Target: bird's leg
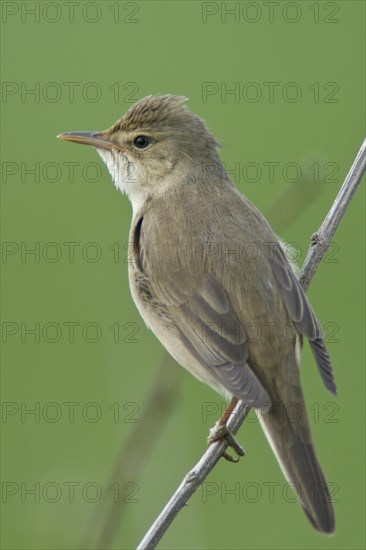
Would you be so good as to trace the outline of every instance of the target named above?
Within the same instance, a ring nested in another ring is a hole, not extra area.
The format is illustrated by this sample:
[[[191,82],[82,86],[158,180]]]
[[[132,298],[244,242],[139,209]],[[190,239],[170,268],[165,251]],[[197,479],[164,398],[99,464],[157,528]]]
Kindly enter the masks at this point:
[[[232,448],[239,457],[246,455],[244,450],[227,427],[227,423],[238,401],[237,397],[232,397],[225,410],[223,414],[214,427],[210,429],[208,440],[208,445],[210,445],[216,441],[223,440],[227,443],[228,446]],[[238,462],[240,458],[234,458],[225,451],[223,457],[227,460],[231,462]]]

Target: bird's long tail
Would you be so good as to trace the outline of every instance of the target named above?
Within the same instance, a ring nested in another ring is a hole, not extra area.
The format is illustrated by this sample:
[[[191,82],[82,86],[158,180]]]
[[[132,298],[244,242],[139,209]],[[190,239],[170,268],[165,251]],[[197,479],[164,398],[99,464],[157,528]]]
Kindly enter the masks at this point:
[[[297,387],[296,407],[284,406],[283,402],[275,402],[267,413],[257,412],[261,425],[283,471],[288,481],[293,484],[301,504],[308,518],[314,527],[321,532],[328,534],[334,533],[335,527],[335,519],[330,495],[311,440],[310,428],[304,401],[300,387]]]

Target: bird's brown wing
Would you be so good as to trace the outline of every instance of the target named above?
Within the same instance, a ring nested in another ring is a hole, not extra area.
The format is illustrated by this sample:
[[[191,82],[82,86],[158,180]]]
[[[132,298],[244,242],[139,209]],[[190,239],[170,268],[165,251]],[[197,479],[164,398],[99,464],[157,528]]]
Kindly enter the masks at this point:
[[[170,312],[175,322],[182,341],[190,352],[210,374],[228,391],[248,404],[260,409],[267,409],[270,404],[270,398],[248,363],[248,352],[245,332],[219,283],[212,278],[202,281],[201,292],[189,295],[184,302],[177,306],[170,306]]]
[[[181,264],[182,249],[166,250],[162,247],[158,248],[156,239],[161,240],[158,228],[154,228],[148,220],[140,222],[137,248],[141,272],[146,276],[152,297],[148,306],[158,311],[157,318],[168,318],[169,331],[174,332],[189,355],[195,359],[205,373],[199,378],[213,381],[212,386],[221,387],[250,405],[263,410],[268,409],[271,399],[248,362],[248,349],[245,332],[224,289],[214,276],[205,270],[190,270],[189,266]]]

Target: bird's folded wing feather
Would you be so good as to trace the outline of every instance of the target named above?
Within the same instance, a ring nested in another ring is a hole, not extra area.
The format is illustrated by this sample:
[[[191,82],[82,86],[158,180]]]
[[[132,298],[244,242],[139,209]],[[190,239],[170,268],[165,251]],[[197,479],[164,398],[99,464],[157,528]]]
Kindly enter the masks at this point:
[[[207,275],[198,279],[192,278],[190,285],[184,282],[185,270],[183,266],[180,274],[176,264],[165,270],[165,278],[160,277],[159,268],[167,255],[159,261],[154,253],[153,259],[148,248],[154,245],[150,232],[148,241],[144,239],[146,229],[142,223],[139,247],[140,266],[143,273],[148,277],[150,287],[156,300],[169,311],[169,318],[182,343],[190,354],[197,360],[210,377],[232,394],[257,408],[267,409],[271,400],[248,362],[248,351],[245,332],[223,288],[213,276]],[[172,265],[178,261],[176,256]]]
[[[244,330],[218,282],[208,278],[202,285],[202,292],[190,295],[184,303],[170,308],[170,312],[175,322],[181,338],[188,350],[200,363],[224,388],[237,397],[257,408],[265,408],[269,406],[270,398],[248,363],[248,352]]]

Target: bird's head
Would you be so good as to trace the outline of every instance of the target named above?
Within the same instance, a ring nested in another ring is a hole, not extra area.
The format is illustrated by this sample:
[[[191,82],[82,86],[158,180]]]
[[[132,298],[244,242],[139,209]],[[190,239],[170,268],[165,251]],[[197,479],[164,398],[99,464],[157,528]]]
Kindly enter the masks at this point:
[[[147,96],[136,103],[110,128],[101,132],[67,132],[57,136],[63,140],[94,146],[106,164],[117,188],[127,193],[135,211],[149,197],[164,190],[185,177],[199,177],[199,173],[204,171],[209,163],[218,164],[218,143],[208,130],[204,121],[181,104],[187,99],[181,96],[163,95],[161,96]]]

